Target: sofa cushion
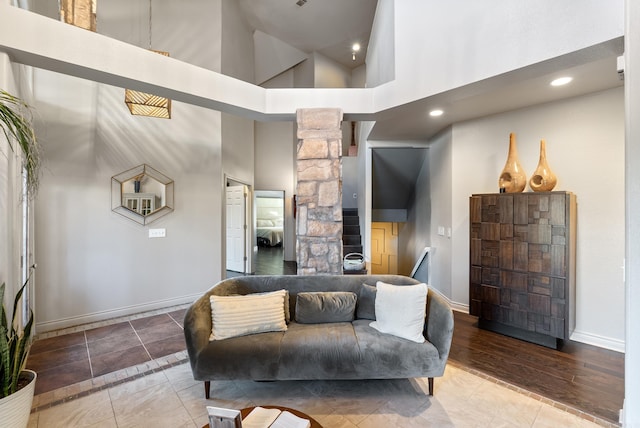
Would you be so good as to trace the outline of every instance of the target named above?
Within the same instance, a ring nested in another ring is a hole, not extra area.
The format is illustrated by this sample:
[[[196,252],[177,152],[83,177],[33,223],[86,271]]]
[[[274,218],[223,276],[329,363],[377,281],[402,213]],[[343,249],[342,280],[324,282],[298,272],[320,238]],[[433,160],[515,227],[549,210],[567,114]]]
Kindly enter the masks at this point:
[[[212,329],[210,340],[219,340],[256,333],[281,331],[285,331],[287,327],[285,320],[285,298],[288,293],[285,289],[272,292],[247,294],[249,295],[223,296],[211,295],[210,299],[212,318]]]
[[[281,350],[279,365],[278,378],[282,380],[291,379],[313,379],[352,378],[358,373],[361,360],[360,348],[351,322],[340,323],[302,324],[292,321],[280,344]]]
[[[399,286],[378,281],[376,285],[375,314],[377,319],[369,325],[380,332],[390,334],[422,344],[425,340],[423,334],[426,313],[427,285],[423,283],[413,285]]]
[[[355,312],[357,297],[355,293],[351,292],[299,292],[297,296],[295,315],[296,322],[304,324],[347,322],[353,321]]]
[[[357,319],[363,319],[376,320],[375,313],[375,309],[376,287],[366,284],[362,284],[362,287],[360,288],[357,301],[356,316]]]
[[[428,373],[433,373],[434,367],[441,367],[440,356],[437,348],[431,342],[418,343],[388,334],[381,333],[370,326],[370,320],[355,320],[352,324],[357,338],[361,356],[361,362],[358,368],[358,373],[361,377],[390,378],[421,377]]]

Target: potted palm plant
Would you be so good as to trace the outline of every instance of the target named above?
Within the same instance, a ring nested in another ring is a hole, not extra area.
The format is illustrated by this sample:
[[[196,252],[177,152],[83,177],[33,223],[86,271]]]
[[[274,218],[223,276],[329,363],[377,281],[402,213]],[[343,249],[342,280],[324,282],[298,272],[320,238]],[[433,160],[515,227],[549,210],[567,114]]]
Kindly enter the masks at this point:
[[[0,126],[7,140],[12,151],[16,151],[19,149],[22,154],[22,162],[27,174],[27,185],[29,193],[31,197],[35,196],[38,188],[40,174],[41,158],[41,151],[32,124],[31,108],[22,100],[1,89],[0,90]]]
[[[29,269],[28,277],[14,297],[13,310],[10,316],[5,308],[5,282],[0,287],[0,425],[10,427],[27,427],[34,393],[36,373],[24,368],[32,341],[33,313],[29,307],[26,319],[23,323],[19,322],[19,304],[36,265]],[[11,150],[19,155],[26,174],[27,191],[30,199],[34,197],[38,188],[40,172],[40,146],[36,138],[32,123],[31,109],[24,101],[0,89],[0,126]]]
[[[14,299],[10,322],[4,305],[5,283],[0,286],[0,331],[0,419],[2,426],[13,427],[26,427],[28,423],[35,386],[36,373],[30,370],[24,369],[27,359],[32,340],[33,312],[28,308],[28,319],[25,325],[20,327],[17,317],[19,302],[29,281],[35,264],[29,270],[29,276],[17,293]]]

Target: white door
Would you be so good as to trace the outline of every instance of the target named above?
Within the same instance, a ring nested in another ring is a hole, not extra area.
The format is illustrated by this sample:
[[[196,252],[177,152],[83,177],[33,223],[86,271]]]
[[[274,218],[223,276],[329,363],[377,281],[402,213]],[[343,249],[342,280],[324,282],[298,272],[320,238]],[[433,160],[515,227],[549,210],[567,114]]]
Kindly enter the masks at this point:
[[[226,269],[237,272],[245,273],[245,259],[246,227],[246,186],[227,186],[226,192]]]

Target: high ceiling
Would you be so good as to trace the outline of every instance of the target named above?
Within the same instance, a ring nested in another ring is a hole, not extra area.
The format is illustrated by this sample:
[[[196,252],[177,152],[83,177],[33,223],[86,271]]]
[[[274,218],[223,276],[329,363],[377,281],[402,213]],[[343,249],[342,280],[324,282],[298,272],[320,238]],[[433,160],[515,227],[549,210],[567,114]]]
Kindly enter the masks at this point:
[[[377,4],[377,0],[308,0],[300,7],[295,0],[237,0],[250,26],[274,37],[306,53],[318,52],[351,69],[363,64]],[[352,60],[352,46],[355,42],[361,45],[361,51],[356,54],[356,60]]]
[[[375,125],[368,136],[368,140],[395,141],[426,141],[452,124],[526,107],[604,90],[623,85],[617,73],[616,58],[623,52],[623,42],[621,38],[557,58],[425,98],[376,114]],[[363,64],[378,0],[308,0],[300,7],[295,0],[238,0],[250,26],[274,37],[306,53],[318,52],[352,69]],[[374,197],[373,207],[377,209],[404,208],[412,190],[403,177],[408,174],[415,178],[422,162],[411,162],[421,157],[425,150],[400,148],[378,149],[373,158],[377,193]],[[567,87],[556,88],[549,85],[551,79],[568,74],[575,79]],[[359,42],[362,48],[353,62],[351,45]],[[435,118],[428,115],[435,108],[444,110],[443,116]],[[357,120],[347,116],[344,120]]]
[[[376,123],[368,139],[389,141],[400,140],[425,141],[451,124],[480,117],[611,88],[623,84],[616,73],[616,59],[623,51],[622,39],[614,40],[597,47],[515,71],[407,104],[376,115]],[[237,0],[250,26],[307,53],[318,52],[352,69],[363,64],[378,0],[308,0],[300,7],[295,0]],[[575,80],[565,88],[551,88],[548,84],[552,78],[565,74],[571,74]],[[353,62],[351,46],[357,41],[363,47]],[[431,118],[428,114],[432,108],[444,109],[444,115],[438,118]]]

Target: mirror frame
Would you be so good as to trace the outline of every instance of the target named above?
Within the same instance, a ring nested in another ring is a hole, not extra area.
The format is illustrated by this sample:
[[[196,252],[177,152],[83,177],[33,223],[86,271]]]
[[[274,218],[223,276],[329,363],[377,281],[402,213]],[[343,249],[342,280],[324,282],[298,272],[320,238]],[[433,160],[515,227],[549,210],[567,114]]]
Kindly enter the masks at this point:
[[[121,215],[142,225],[146,225],[168,214],[174,210],[174,181],[160,172],[146,164],[142,164],[131,169],[118,174],[111,178],[111,203],[112,211]],[[123,205],[123,187],[124,183],[133,179],[142,174],[143,174],[155,180],[165,186],[165,201],[164,205],[147,215],[142,215],[132,210]]]

